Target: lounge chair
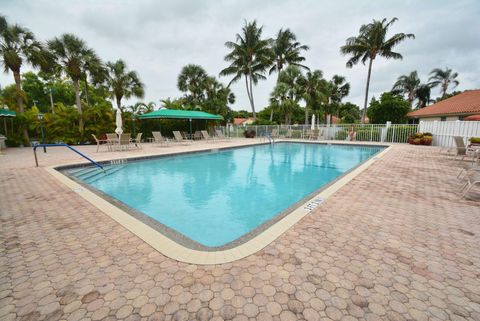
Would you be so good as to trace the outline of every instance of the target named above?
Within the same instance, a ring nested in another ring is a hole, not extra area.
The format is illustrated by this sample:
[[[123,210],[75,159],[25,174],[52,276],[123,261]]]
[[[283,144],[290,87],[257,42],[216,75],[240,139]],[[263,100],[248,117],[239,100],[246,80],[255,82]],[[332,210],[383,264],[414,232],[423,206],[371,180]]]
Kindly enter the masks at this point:
[[[210,141],[215,142],[215,138],[211,136],[210,136],[206,130],[202,130],[201,133],[203,137],[206,141]]]
[[[180,131],[173,131],[174,139],[174,141],[180,143],[187,144],[191,141],[189,140],[184,138],[184,137]]]
[[[141,142],[142,134],[144,133],[138,133],[136,137],[136,138],[130,140],[132,144],[134,144],[137,148],[141,148]]]
[[[154,144],[161,145],[168,145],[169,141],[169,140],[163,137],[161,133],[162,132],[156,131],[152,131],[153,138],[152,141]]]
[[[93,133],[92,136],[94,139],[96,143],[97,147],[96,152],[100,151],[99,150],[100,145],[105,144],[106,144],[108,150],[109,148],[108,144],[108,140],[106,139],[98,139]]]
[[[222,140],[228,140],[231,138],[229,137],[224,135],[223,131],[219,129],[216,129],[215,131],[217,139]]]
[[[291,138],[289,139],[293,138],[293,133],[292,129],[287,129],[287,131],[284,137],[284,138],[288,139],[286,138]]]
[[[474,162],[470,164],[471,163],[463,163],[461,164],[462,168],[457,176],[458,179],[460,179],[464,177],[464,175],[468,175],[470,173],[476,172],[480,173],[480,151],[479,149],[476,153],[476,157],[474,158]]]
[[[270,137],[274,138],[278,138],[279,137],[278,134],[278,130],[276,129],[272,129],[271,134],[270,132]]]
[[[467,182],[464,184],[460,190],[461,196],[461,198],[464,198],[475,185],[480,185],[480,174],[478,173],[477,173],[467,176]]]
[[[474,162],[477,155],[477,151],[466,146],[462,137],[460,136],[454,136],[453,138],[456,146],[456,151],[455,160],[458,160],[462,161],[467,157],[472,157],[472,163]],[[462,158],[458,159],[458,157]]]

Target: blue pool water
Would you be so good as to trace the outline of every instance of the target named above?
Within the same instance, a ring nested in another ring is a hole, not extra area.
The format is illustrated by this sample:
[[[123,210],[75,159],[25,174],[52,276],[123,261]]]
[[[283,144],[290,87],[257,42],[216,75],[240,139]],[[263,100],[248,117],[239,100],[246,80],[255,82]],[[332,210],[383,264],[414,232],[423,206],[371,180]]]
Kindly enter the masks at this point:
[[[179,155],[132,162],[125,164],[117,171],[103,177],[84,178],[84,182],[184,235],[192,240],[209,247],[221,246],[235,240],[284,211],[292,205],[383,149],[383,147],[371,147],[294,143],[277,143],[273,145],[262,145],[208,152]]]

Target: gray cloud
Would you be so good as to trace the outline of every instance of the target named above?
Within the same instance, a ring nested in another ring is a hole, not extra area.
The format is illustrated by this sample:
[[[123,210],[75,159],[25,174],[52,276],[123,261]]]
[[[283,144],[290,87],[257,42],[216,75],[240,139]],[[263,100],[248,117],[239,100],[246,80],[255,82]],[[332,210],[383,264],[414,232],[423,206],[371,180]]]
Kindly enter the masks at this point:
[[[473,0],[447,1],[327,1],[226,1],[136,1],[132,0],[84,1],[10,1],[0,0],[2,14],[7,15],[8,19],[28,27],[43,41],[65,32],[72,32],[84,39],[105,60],[125,59],[132,69],[137,70],[146,85],[146,101],[152,101],[181,95],[176,88],[176,78],[181,68],[188,63],[200,64],[211,74],[216,76],[226,65],[223,58],[227,52],[224,46],[225,41],[234,40],[235,34],[240,31],[244,20],[257,19],[264,27],[265,37],[273,37],[279,28],[289,28],[297,34],[298,40],[310,46],[311,50],[306,53],[307,65],[314,69],[322,69],[327,79],[336,74],[345,75],[351,84],[351,92],[347,100],[362,105],[367,70],[362,64],[349,69],[345,67],[346,58],[338,52],[347,37],[356,35],[361,24],[367,23],[374,19],[398,17],[399,21],[393,27],[391,32],[412,32],[417,38],[401,44],[398,49],[404,56],[403,61],[394,61],[378,58],[374,63],[371,87],[371,96],[378,96],[384,91],[389,90],[398,76],[417,69],[422,80],[427,81],[429,72],[434,68],[448,66],[459,73],[460,89],[480,88],[480,45],[478,41],[480,2]],[[265,106],[276,77],[272,76],[266,81],[259,83],[254,92],[257,106]],[[231,86],[237,97],[234,109],[250,109],[242,82]],[[12,82],[12,75],[1,74],[0,81],[2,85]],[[226,84],[230,79],[221,77]]]

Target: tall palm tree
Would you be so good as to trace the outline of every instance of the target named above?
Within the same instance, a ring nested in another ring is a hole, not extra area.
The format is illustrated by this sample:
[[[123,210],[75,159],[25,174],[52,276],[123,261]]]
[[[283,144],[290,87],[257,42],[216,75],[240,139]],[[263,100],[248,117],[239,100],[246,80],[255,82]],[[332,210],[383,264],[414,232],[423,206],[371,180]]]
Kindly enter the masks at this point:
[[[21,77],[21,69],[26,62],[34,67],[40,67],[45,70],[48,69],[49,61],[49,57],[48,53],[40,42],[36,40],[34,34],[26,28],[16,25],[9,25],[5,17],[0,15],[0,63],[3,65],[5,74],[11,71],[13,73],[16,89],[16,102],[19,113],[24,113],[24,102],[26,98],[22,90]],[[23,128],[23,133],[26,143],[29,144],[29,138],[27,129]]]
[[[416,93],[421,83],[420,79],[419,79],[417,71],[413,71],[408,75],[403,75],[399,77],[393,86],[391,91],[395,93],[403,94],[407,95],[407,99],[411,107],[416,96]]]
[[[53,54],[57,65],[59,65],[63,73],[70,77],[73,83],[75,95],[75,101],[78,113],[80,114],[79,121],[79,129],[82,134],[84,127],[82,113],[82,107],[80,95],[80,82],[84,77],[86,66],[88,62],[95,54],[93,49],[88,48],[86,44],[83,40],[72,34],[64,34],[59,37],[57,37],[52,40],[48,41],[48,47]]]
[[[273,41],[272,45],[272,49],[274,56],[273,66],[269,69],[269,74],[272,74],[274,72],[280,73],[286,65],[292,65],[309,70],[309,68],[301,63],[301,62],[305,61],[305,57],[301,56],[301,51],[305,51],[309,49],[309,47],[305,45],[301,45],[296,39],[296,35],[288,29],[284,30],[280,29],[276,37]]]
[[[309,121],[309,111],[318,111],[325,100],[324,89],[326,82],[323,78],[323,72],[318,70],[306,72],[305,76],[301,77],[298,82],[302,88],[303,98],[306,104],[305,109],[305,124],[308,125]]]
[[[225,60],[231,64],[228,67],[222,70],[219,75],[223,76],[234,75],[228,86],[244,77],[248,97],[252,111],[254,120],[256,120],[256,115],[253,92],[253,85],[257,84],[259,80],[266,79],[264,75],[267,69],[271,64],[273,56],[272,52],[270,48],[271,40],[262,38],[263,27],[258,27],[256,21],[248,23],[246,21],[241,34],[236,34],[236,42],[227,41],[224,45],[232,51],[225,56]]]
[[[357,37],[351,37],[346,40],[346,44],[340,48],[342,54],[352,56],[347,62],[347,67],[351,68],[360,61],[365,65],[368,60],[368,73],[366,87],[362,121],[364,121],[367,107],[369,87],[372,67],[373,62],[378,55],[387,59],[401,59],[403,58],[401,54],[393,51],[394,47],[408,38],[415,38],[414,34],[398,33],[387,39],[387,34],[388,30],[393,23],[399,19],[394,18],[387,22],[387,18],[382,20],[373,20],[373,22],[361,26]]]
[[[439,68],[435,68],[430,73],[431,77],[429,79],[431,87],[435,87],[439,86],[441,87],[442,99],[447,93],[448,88],[449,89],[450,85],[453,85],[452,89],[459,85],[459,81],[456,79],[459,73],[451,71],[453,69],[446,68],[443,70]]]
[[[186,93],[190,93],[188,99],[192,105],[199,105],[201,101],[204,97],[204,93],[208,76],[207,73],[200,65],[190,64],[183,67],[178,77],[177,82],[177,88],[181,91]]]
[[[107,66],[108,74],[106,80],[106,84],[110,92],[111,96],[115,99],[116,103],[118,109],[122,109],[121,100],[124,98],[128,98],[132,97],[143,98],[144,94],[144,84],[140,80],[136,72],[128,70],[126,64],[123,60],[120,59],[114,62],[108,62],[106,66]]]
[[[285,69],[279,72],[277,79],[277,84],[281,82],[287,85],[289,89],[289,99],[294,99],[298,101],[302,95],[302,91],[303,87],[299,85],[299,81],[303,76],[298,66],[291,64]],[[274,121],[273,120],[274,107],[273,109],[272,107],[270,115],[270,121]]]

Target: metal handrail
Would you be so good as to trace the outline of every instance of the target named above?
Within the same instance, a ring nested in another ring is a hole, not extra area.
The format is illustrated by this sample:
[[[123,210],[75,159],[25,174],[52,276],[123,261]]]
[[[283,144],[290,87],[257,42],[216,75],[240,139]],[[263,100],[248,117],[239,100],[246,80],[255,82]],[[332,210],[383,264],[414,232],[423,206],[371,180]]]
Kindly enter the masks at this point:
[[[104,171],[104,167],[93,160],[79,151],[67,144],[61,143],[59,144],[38,144],[33,147],[33,150],[35,159],[36,167],[38,167],[38,161],[37,157],[36,150],[39,147],[44,147],[42,148],[49,147],[66,147],[78,154],[89,161],[90,162]]]

